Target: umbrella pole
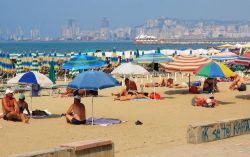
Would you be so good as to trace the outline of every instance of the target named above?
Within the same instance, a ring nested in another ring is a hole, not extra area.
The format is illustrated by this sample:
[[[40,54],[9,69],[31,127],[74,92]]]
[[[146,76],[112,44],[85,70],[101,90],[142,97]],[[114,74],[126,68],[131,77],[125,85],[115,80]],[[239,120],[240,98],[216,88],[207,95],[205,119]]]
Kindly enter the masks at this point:
[[[64,82],[66,82],[66,70],[65,68],[64,78]]]
[[[31,113],[30,117],[32,117],[32,86],[31,84],[31,88],[30,99],[31,97],[30,101],[30,105],[31,111],[30,109]]]
[[[94,123],[93,110],[93,94],[92,97],[92,126]]]
[[[189,92],[190,90],[191,83],[190,80],[191,80],[190,77],[190,72],[189,74]]]

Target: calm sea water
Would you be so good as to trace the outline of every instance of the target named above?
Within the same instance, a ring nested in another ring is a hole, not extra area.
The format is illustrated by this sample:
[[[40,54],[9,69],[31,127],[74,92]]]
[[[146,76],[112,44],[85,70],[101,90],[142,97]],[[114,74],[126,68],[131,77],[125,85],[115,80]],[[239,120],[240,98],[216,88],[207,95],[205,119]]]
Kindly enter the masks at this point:
[[[159,47],[161,49],[185,49],[190,48],[195,49],[202,48],[206,48],[210,46],[215,46],[217,45],[207,44],[174,44],[152,45],[139,45],[135,44],[132,42],[0,42],[0,50],[4,52],[8,52],[12,53],[19,52],[27,52],[31,51],[48,52],[70,52],[72,51],[77,52],[90,50],[99,49],[103,51],[111,51],[114,49],[118,50],[116,51],[133,50],[137,50],[135,49],[144,50],[155,50]]]

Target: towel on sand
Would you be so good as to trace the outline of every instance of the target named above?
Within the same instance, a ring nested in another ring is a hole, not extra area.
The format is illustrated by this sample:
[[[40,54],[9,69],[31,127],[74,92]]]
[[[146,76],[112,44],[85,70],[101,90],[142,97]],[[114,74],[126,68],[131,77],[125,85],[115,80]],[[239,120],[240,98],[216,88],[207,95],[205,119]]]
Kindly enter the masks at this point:
[[[108,118],[93,118],[93,124],[96,125],[106,126],[114,124],[119,124],[127,121],[122,121],[118,119]],[[87,124],[91,125],[92,123],[92,117],[91,117],[86,120],[86,124]]]

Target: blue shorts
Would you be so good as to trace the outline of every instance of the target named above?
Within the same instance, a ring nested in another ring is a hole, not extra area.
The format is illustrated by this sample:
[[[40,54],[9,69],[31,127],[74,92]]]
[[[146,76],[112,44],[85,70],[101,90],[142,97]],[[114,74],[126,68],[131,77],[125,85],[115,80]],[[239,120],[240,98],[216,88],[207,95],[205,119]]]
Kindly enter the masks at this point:
[[[78,125],[82,124],[86,124],[86,120],[80,121],[74,118],[71,119],[71,124]]]

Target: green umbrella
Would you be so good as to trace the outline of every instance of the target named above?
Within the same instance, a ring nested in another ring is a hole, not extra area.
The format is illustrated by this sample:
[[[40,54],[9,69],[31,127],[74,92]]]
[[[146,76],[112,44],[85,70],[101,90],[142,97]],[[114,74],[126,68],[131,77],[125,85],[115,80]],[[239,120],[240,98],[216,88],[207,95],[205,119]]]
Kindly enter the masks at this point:
[[[51,61],[50,64],[49,77],[52,82],[55,83],[56,79],[54,65],[54,61]]]
[[[31,71],[38,71],[38,54],[37,53],[33,53],[32,56],[32,62]]]
[[[19,74],[23,72],[22,59],[21,61],[22,55],[23,54],[19,53],[17,58],[16,69],[16,74]]]

